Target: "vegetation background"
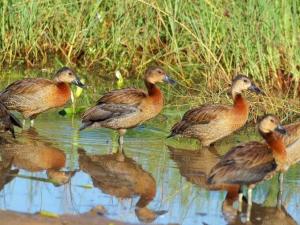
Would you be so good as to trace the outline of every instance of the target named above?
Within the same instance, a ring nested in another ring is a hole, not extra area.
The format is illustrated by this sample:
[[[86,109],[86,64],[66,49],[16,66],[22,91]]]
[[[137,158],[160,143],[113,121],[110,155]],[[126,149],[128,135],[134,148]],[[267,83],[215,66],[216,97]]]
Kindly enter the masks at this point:
[[[65,64],[73,67],[85,74],[90,83],[97,87],[89,89],[87,95],[88,103],[98,97],[104,91],[115,88],[115,72],[119,70],[125,80],[125,86],[133,85],[140,80],[146,67],[152,63],[161,65],[178,80],[178,86],[166,90],[168,102],[175,106],[189,107],[207,102],[229,102],[230,98],[225,94],[233,76],[238,73],[248,74],[266,91],[266,97],[251,97],[255,116],[265,112],[278,113],[286,117],[292,118],[299,113],[300,103],[299,99],[300,55],[300,2],[296,0],[221,0],[126,0],[122,1],[116,0],[1,0],[0,5],[0,64],[3,69],[14,68],[52,68],[51,72]],[[110,80],[113,85],[103,85],[104,81]]]

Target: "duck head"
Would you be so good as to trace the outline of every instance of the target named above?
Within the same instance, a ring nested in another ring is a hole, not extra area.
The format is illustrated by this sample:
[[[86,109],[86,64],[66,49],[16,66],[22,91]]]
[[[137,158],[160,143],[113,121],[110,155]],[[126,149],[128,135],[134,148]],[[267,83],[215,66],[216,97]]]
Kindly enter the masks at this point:
[[[75,74],[75,72],[71,69],[68,67],[63,67],[56,72],[54,80],[58,82],[61,82],[73,84],[81,88],[85,88],[85,86],[80,80],[79,76]]]
[[[176,83],[162,68],[158,67],[149,67],[146,72],[145,79],[148,83],[154,84],[159,82],[163,82],[171,84],[175,84]]]
[[[269,114],[264,116],[259,123],[258,127],[259,131],[266,134],[269,133],[273,132],[277,132],[284,135],[288,132],[286,130],[280,123],[280,121],[276,116],[272,115]]]
[[[248,90],[257,94],[263,94],[263,93],[260,88],[257,87],[247,76],[243,75],[238,75],[233,79],[232,84],[231,91],[233,95],[238,94],[245,90]]]

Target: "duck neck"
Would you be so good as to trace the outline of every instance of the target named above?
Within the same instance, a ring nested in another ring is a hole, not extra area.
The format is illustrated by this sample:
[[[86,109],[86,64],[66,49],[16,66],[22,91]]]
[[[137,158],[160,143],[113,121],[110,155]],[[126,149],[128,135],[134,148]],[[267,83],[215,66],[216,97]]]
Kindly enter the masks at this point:
[[[140,193],[140,198],[136,204],[136,207],[143,208],[145,207],[152,201],[156,194],[156,184],[154,178],[151,176],[144,176],[143,179],[144,183],[144,187],[145,187],[141,194]]]
[[[275,134],[275,132],[263,133],[261,131],[261,134],[267,143],[270,147],[277,164],[279,165],[279,169],[281,170],[283,169],[284,171],[284,166],[286,162],[287,158],[287,155],[285,146],[283,140],[283,138],[278,135]]]
[[[145,81],[145,85],[148,91],[148,96],[153,99],[156,103],[163,103],[163,96],[159,88],[154,84],[146,80]]]
[[[247,101],[242,97],[241,93],[233,93],[232,95],[234,102],[234,109],[240,113],[248,115],[249,109],[249,105]]]
[[[146,80],[145,81],[145,85],[148,91],[148,95],[151,96],[158,95],[156,94],[160,93],[160,89],[154,84]]]
[[[136,207],[143,208],[145,207],[153,200],[154,196],[155,195],[149,194],[145,195],[141,195],[141,196],[137,203],[136,202]]]
[[[69,84],[64,82],[57,82],[56,85],[60,91],[64,92],[69,93],[71,89],[70,88]]]
[[[232,203],[231,204],[238,199],[238,197],[240,189],[240,185],[231,185],[227,187],[226,188],[227,192],[225,200],[228,202]]]

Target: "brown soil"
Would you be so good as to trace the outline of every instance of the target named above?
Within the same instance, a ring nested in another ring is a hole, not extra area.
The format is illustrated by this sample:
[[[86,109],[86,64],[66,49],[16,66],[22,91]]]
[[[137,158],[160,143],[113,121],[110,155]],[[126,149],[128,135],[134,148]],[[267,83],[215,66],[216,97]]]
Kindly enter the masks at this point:
[[[4,211],[0,210],[0,225],[124,225],[126,224],[118,221],[111,220],[102,216],[93,213],[89,213],[78,215],[62,215],[56,218],[52,218],[44,216],[37,214],[28,214],[20,213],[9,211]]]

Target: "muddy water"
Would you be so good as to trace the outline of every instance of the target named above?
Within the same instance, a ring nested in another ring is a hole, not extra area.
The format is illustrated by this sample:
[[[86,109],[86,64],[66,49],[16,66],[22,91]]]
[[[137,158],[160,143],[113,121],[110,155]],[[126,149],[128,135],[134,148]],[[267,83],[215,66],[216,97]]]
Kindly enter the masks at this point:
[[[227,149],[241,141],[257,139],[252,129],[240,133],[217,145],[215,149],[209,151],[197,148],[197,143],[193,141],[179,140],[166,140],[167,132],[164,127],[170,126],[169,121],[162,117],[158,118],[144,126],[128,132],[125,139],[124,153],[118,151],[116,134],[106,129],[96,129],[83,131],[78,133],[79,122],[77,118],[68,118],[59,116],[55,111],[41,116],[36,121],[34,129],[17,130],[17,140],[12,140],[8,134],[1,134],[0,197],[0,209],[31,213],[40,212],[47,214],[77,214],[87,212],[98,206],[107,217],[127,222],[137,223],[142,222],[150,222],[162,224],[174,223],[179,224],[208,224],[212,225],[233,224],[242,224],[245,215],[236,213],[236,203],[228,203],[225,199],[226,193],[221,191],[209,191],[205,183],[205,175]],[[276,177],[269,181],[262,183],[255,189],[253,198],[255,203],[252,212],[252,224],[300,224],[300,166],[295,164],[284,177],[283,210],[275,209],[278,188]]]

